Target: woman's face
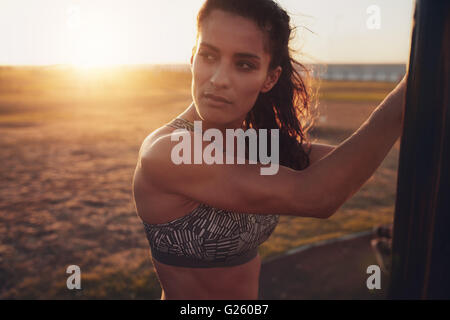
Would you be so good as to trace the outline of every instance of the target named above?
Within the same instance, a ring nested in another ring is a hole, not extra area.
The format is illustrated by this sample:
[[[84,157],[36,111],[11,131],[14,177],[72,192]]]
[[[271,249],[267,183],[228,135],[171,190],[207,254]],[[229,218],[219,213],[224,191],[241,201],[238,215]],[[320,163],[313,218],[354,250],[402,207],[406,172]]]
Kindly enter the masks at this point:
[[[268,71],[271,56],[264,50],[264,35],[256,23],[251,20],[220,10],[214,10],[205,19],[199,34],[198,42],[195,54],[191,59],[192,81],[192,93],[197,112],[202,120],[219,126],[230,127],[240,127],[247,114],[252,108],[259,94],[270,90],[275,84],[281,72],[281,67],[269,72]]]

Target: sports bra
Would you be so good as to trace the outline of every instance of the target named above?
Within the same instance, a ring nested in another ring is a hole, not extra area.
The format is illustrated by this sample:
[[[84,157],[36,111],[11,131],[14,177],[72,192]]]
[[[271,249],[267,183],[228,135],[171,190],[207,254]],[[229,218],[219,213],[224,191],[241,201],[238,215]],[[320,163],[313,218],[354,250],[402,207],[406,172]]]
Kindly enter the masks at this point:
[[[186,215],[167,223],[159,224],[149,224],[143,221],[146,236],[149,242],[153,259],[165,264],[176,266],[195,268],[208,268],[234,266],[246,263],[256,257],[259,245],[268,239],[277,226],[279,219],[279,215],[251,214],[234,212],[212,207],[201,202],[196,208]],[[193,131],[193,124],[181,118],[175,118],[168,125],[177,129],[181,128]]]

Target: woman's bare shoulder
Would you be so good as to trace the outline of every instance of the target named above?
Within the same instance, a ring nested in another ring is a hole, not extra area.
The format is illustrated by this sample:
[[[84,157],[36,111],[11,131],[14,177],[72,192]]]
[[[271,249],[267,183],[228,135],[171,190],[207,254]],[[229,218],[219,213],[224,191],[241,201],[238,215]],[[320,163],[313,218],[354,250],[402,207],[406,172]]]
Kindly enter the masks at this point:
[[[151,146],[159,139],[169,135],[176,129],[167,125],[164,125],[160,127],[151,132],[150,134],[145,137],[141,145],[141,146],[139,153],[139,157],[141,157],[151,151]]]

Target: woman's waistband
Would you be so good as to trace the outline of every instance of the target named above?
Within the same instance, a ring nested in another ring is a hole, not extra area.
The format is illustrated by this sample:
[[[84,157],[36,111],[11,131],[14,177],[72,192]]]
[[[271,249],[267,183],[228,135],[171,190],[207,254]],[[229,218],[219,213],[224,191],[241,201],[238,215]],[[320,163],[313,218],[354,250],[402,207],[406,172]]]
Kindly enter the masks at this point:
[[[186,257],[162,252],[155,250],[151,250],[152,256],[155,260],[164,264],[182,267],[195,268],[205,268],[226,267],[235,266],[243,264],[250,261],[257,256],[258,252],[258,248],[255,248],[242,254],[233,256],[226,259],[209,260],[194,259],[190,257]]]

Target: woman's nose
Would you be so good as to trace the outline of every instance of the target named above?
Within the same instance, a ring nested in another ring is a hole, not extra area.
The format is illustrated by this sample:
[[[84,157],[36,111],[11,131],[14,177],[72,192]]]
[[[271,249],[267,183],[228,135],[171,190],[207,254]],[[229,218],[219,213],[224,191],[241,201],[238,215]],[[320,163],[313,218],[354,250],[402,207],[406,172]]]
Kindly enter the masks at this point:
[[[227,70],[227,66],[226,66],[222,64],[218,65],[210,79],[211,84],[215,87],[219,87],[221,88],[230,86],[229,85],[229,71]]]

